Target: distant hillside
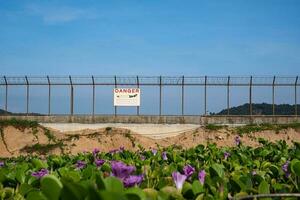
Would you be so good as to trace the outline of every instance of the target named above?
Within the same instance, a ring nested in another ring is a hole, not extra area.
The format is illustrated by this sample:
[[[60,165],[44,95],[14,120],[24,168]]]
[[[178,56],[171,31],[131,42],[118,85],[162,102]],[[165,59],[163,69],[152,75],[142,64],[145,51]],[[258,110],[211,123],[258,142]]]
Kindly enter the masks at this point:
[[[4,114],[9,115],[13,114],[10,112],[8,112],[4,110],[0,109],[0,115],[6,115]]]
[[[262,103],[258,104],[252,104],[253,115],[272,115],[273,113],[273,109],[272,104]],[[295,113],[295,105],[285,104],[278,104],[280,105],[275,105],[275,114],[278,115],[294,115]],[[229,110],[230,115],[249,115],[249,103],[246,103],[246,104],[235,107],[231,107]],[[227,113],[227,109],[224,109],[218,113],[212,113],[210,114],[221,115],[226,115]],[[299,115],[300,113],[300,106],[298,103],[297,107],[297,111]]]
[[[2,109],[0,109],[0,115],[26,115],[26,113],[16,113],[8,112]],[[36,113],[27,113],[30,115],[41,116],[44,114]]]

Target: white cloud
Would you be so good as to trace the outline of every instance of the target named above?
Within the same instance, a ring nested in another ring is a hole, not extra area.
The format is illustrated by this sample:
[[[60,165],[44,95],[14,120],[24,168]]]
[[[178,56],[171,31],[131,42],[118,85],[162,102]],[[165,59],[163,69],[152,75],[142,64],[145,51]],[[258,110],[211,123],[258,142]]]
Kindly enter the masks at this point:
[[[74,7],[59,6],[53,7],[55,6],[48,6],[42,5],[44,6],[38,5],[33,5],[33,4],[26,7],[26,13],[35,16],[41,17],[43,21],[47,24],[56,24],[69,22],[81,19],[92,19],[97,18],[97,15],[95,11],[91,9],[76,8]]]

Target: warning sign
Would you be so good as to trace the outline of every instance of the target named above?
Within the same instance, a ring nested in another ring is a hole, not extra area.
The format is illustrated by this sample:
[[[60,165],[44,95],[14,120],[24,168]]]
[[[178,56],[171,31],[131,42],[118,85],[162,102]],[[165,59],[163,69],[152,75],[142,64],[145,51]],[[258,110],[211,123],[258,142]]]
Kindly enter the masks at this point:
[[[140,89],[138,88],[115,88],[114,91],[114,106],[140,106]]]

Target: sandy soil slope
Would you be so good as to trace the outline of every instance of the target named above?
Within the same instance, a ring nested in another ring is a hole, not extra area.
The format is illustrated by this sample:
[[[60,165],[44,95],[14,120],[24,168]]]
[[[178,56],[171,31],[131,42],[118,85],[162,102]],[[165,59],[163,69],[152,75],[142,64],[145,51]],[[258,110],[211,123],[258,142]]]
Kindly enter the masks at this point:
[[[160,139],[155,139],[125,128],[111,127],[90,129],[67,131],[60,131],[53,129],[40,126],[35,129],[27,128],[22,130],[11,126],[7,126],[3,128],[0,143],[0,157],[7,157],[30,154],[39,154],[43,155],[64,153],[73,154],[84,151],[91,151],[95,148],[98,148],[102,151],[107,152],[113,149],[116,149],[122,146],[129,150],[138,150],[140,145],[146,149],[153,148],[157,148],[157,145],[164,147],[172,145],[179,145],[185,148],[193,147],[199,144],[215,143],[219,146],[234,146],[234,139],[236,135],[231,128],[225,128],[215,131],[206,130],[205,128],[200,127],[185,131],[175,136],[171,134],[166,137],[166,133],[161,133],[165,136]],[[260,146],[256,138],[264,138],[270,141],[285,140],[289,145],[294,141],[300,142],[300,132],[293,129],[285,129],[276,133],[273,131],[265,131],[247,134],[240,138],[245,145],[254,146]]]

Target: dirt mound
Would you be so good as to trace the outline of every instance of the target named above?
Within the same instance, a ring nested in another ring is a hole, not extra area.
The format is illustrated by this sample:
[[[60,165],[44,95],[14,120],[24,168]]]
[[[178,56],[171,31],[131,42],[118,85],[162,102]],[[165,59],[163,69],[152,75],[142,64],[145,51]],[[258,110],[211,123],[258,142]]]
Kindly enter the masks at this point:
[[[199,144],[215,143],[219,146],[234,146],[234,138],[236,137],[237,133],[234,128],[223,127],[217,130],[209,130],[204,127],[189,131],[186,132],[177,136],[160,139],[155,139],[144,136],[124,128],[112,128],[110,127],[93,130],[87,129],[86,130],[62,132],[54,130],[48,129],[42,126],[33,127],[19,128],[12,126],[5,126],[1,128],[0,157],[8,157],[21,155],[34,154],[44,155],[49,154],[60,154],[65,153],[70,154],[74,154],[85,151],[91,151],[95,148],[99,148],[101,151],[108,152],[114,149],[118,149],[122,147],[129,150],[137,150],[141,147],[146,149],[153,148],[157,148],[157,146],[166,147],[172,145],[182,146],[183,148],[187,148],[195,146]],[[300,131],[290,128],[278,131],[268,130],[244,134],[241,140],[245,145],[254,146],[260,145],[257,140],[257,138],[263,138],[269,141],[285,140],[289,145],[294,141],[300,142]]]

